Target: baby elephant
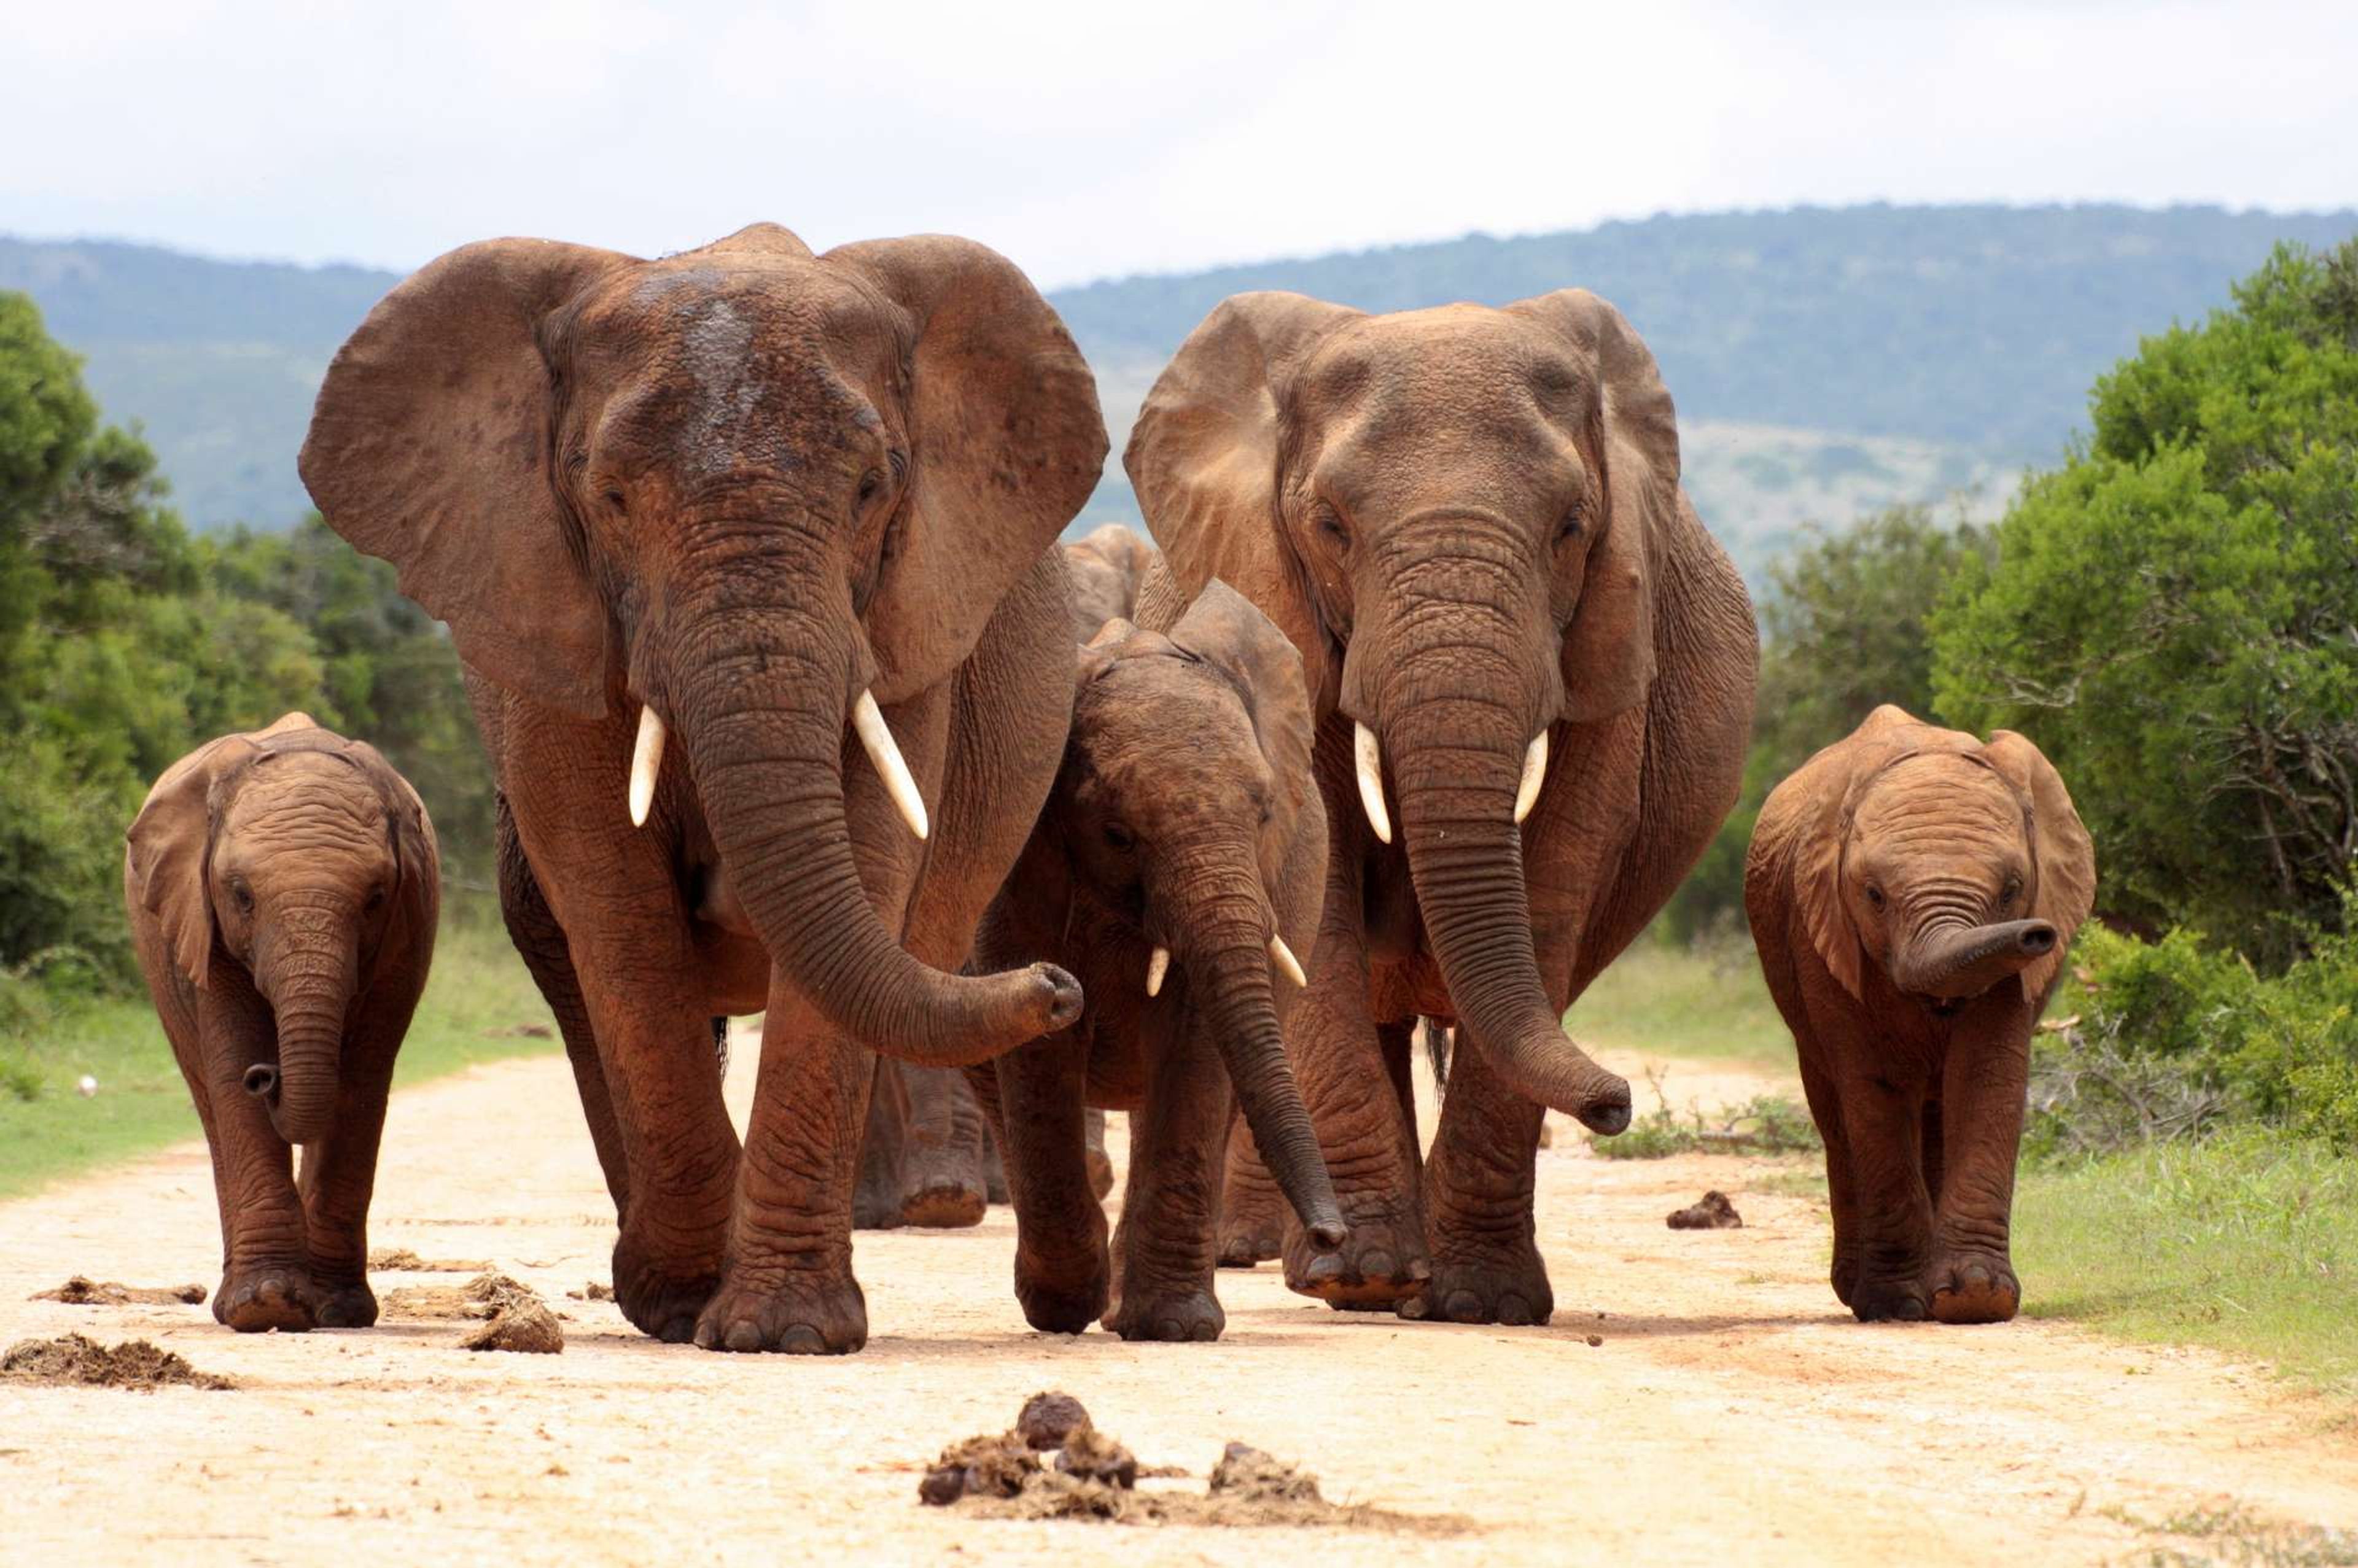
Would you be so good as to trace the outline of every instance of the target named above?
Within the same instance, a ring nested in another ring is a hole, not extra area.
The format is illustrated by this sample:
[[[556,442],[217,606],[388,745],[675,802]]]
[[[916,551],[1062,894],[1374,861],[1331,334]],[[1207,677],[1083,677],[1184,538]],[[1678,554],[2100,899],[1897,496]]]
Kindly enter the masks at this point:
[[[439,904],[438,849],[419,797],[378,752],[291,712],[265,730],[218,738],[173,765],[155,785],[128,833],[124,895],[138,958],[211,1145],[224,1248],[223,1279],[212,1303],[217,1320],[242,1332],[373,1325],[378,1306],[367,1282],[365,1227],[393,1064],[428,973]],[[290,1145],[304,1146],[299,1187],[291,1172]]]
[[[1946,1323],[2005,1322],[2017,1312],[2021,1290],[2009,1260],[2009,1210],[2026,1098],[2030,1033],[2057,980],[2069,941],[2092,907],[2095,874],[2092,845],[2058,773],[2023,736],[1999,730],[1986,744],[1883,706],[1847,739],[1821,752],[1770,795],[1757,822],[1746,870],[1746,906],[1769,989],[1795,1037],[1809,1105],[1824,1141],[1834,1230],[1833,1290],[1860,1320],[1934,1318]]]
[[[1087,1001],[1075,1024],[998,1059],[978,1086],[997,1100],[1019,1237],[1014,1282],[1028,1322],[1044,1330],[1077,1334],[1098,1316],[1124,1339],[1215,1340],[1226,1322],[1214,1293],[1215,1237],[1231,1091],[1280,1187],[1324,1249],[1343,1239],[1343,1218],[1287,1059],[1281,1032],[1320,912],[1326,847],[1325,819],[1310,773],[1311,719],[1299,658],[1282,633],[1238,593],[1216,579],[1189,605],[1158,566],[1140,593],[1138,622],[1109,620],[1080,653],[1072,730],[1061,773],[1027,847],[984,922],[977,952],[981,967],[1050,959],[1079,978]],[[1120,1225],[1109,1259],[1105,1218],[1085,1164],[1084,1111],[1088,1105],[1130,1111],[1131,1153]]]

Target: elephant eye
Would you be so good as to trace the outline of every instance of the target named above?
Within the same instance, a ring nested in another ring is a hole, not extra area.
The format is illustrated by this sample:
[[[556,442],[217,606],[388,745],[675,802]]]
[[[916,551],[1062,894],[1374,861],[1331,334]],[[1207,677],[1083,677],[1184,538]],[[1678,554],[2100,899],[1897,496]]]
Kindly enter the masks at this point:
[[[2019,878],[2010,878],[2002,889],[1998,905],[2002,908],[2010,908],[2020,893],[2022,885]]]
[[[234,904],[242,914],[251,915],[254,907],[254,898],[250,886],[242,879],[235,879],[230,884],[230,892]]]
[[[875,496],[883,485],[883,476],[881,470],[871,469],[864,473],[860,480],[857,493],[857,503],[864,505]]]
[[[384,904],[387,895],[386,890],[382,884],[372,888],[366,899],[365,907],[368,912],[374,913]]]
[[[1351,542],[1349,531],[1337,512],[1330,505],[1323,503],[1317,507],[1316,521],[1318,528],[1340,547],[1347,549]]]
[[[1558,527],[1555,542],[1559,546],[1579,536],[1584,525],[1581,510],[1576,505],[1564,515]]]
[[[1115,849],[1126,853],[1134,849],[1136,842],[1135,835],[1125,826],[1118,822],[1108,821],[1104,826],[1103,832],[1106,841]]]
[[[603,497],[608,505],[618,513],[625,512],[626,508],[626,498],[621,488],[610,486],[603,492]]]
[[[1865,891],[1870,905],[1877,910],[1884,909],[1886,901],[1885,895],[1880,888],[1870,883]]]

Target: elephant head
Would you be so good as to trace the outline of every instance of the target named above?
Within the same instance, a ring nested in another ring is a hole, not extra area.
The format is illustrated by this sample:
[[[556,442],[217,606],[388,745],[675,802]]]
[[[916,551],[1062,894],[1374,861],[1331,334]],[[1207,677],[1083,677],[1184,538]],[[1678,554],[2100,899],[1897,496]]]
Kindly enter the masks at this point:
[[[200,990],[217,985],[216,951],[244,969],[276,1021],[276,1060],[227,1065],[268,1108],[274,1129],[289,1144],[309,1143],[327,1130],[337,1100],[341,1052],[352,1003],[375,954],[387,941],[429,940],[438,900],[438,858],[423,805],[406,782],[371,746],[338,737],[297,712],[256,733],[222,738],[178,762],[157,782],[128,832],[127,885],[138,910],[154,919],[175,965]]]
[[[816,256],[790,232],[765,223],[697,251],[651,262],[580,246],[512,238],[471,244],[435,261],[386,296],[334,360],[321,391],[300,470],[330,526],[399,568],[403,589],[448,625],[460,656],[482,676],[546,708],[586,717],[637,714],[641,730],[627,805],[644,817],[673,736],[738,899],[780,968],[830,1022],[869,1044],[922,1062],[972,1061],[1028,1039],[1078,1007],[1068,982],[1051,970],[961,979],[923,966],[901,948],[865,897],[848,834],[842,773],[848,731],[856,735],[915,833],[926,833],[926,809],[881,709],[946,681],[972,651],[1000,600],[1037,562],[1096,481],[1107,445],[1090,373],[1057,318],[1015,266],[985,247],[940,235],[851,244]],[[625,810],[625,778],[616,770],[612,810]]]
[[[1354,723],[1358,790],[1374,836],[1390,843],[1396,803],[1407,861],[1434,955],[1461,1020],[1518,1091],[1608,1133],[1628,1124],[1629,1089],[1566,1039],[1536,966],[1519,827],[1542,790],[1552,729],[1606,720],[1644,702],[1654,675],[1653,611],[1663,541],[1684,503],[1673,411],[1650,353],[1617,311],[1585,290],[1565,290],[1498,309],[1465,305],[1376,317],[1283,292],[1231,297],[1199,325],[1150,395],[1133,431],[1126,464],[1155,536],[1185,585],[1221,576],[1269,612],[1300,651],[1320,716],[1338,710]]]
[[[1322,876],[1325,829],[1310,773],[1312,723],[1297,654],[1276,626],[1223,582],[1206,584],[1165,635],[1111,619],[1080,652],[1073,726],[1052,809],[1061,827],[1076,892],[1092,927],[1130,929],[1152,952],[1137,979],[1153,1006],[1186,993],[1215,1035],[1247,1122],[1278,1184],[1323,1246],[1340,1245],[1345,1224],[1282,1044],[1277,987],[1305,984],[1302,968],[1278,931],[1277,895],[1286,877]],[[1302,867],[1305,838],[1314,865]]]
[[[1081,539],[1061,545],[1076,626],[1080,640],[1088,641],[1108,620],[1130,617],[1145,575],[1157,557],[1152,546],[1133,528],[1122,524],[1106,524]]]
[[[2018,977],[2024,999],[2037,1004],[2054,979],[2071,934],[2093,908],[2093,849],[2060,776],[2037,748],[2018,733],[1998,730],[1985,746],[1969,735],[1925,725],[1888,704],[1877,709],[1843,747],[1843,767],[1823,771],[1815,797],[1801,804],[1803,828],[1794,851],[1796,897],[1803,926],[1828,969],[1855,999],[1862,995],[1864,963],[1878,965],[1897,989],[1946,1015],[2009,978]]]

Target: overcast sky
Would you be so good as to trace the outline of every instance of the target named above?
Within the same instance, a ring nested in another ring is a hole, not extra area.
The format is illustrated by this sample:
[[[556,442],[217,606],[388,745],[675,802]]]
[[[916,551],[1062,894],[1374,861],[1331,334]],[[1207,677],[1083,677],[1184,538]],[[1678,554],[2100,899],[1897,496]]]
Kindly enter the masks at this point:
[[[1647,214],[1805,202],[2110,200],[2313,210],[2358,202],[2358,5],[2151,2],[1926,5],[1661,3],[1496,7],[1454,0],[1412,5],[989,1],[942,6],[867,0],[755,6],[568,0],[563,3],[43,0],[10,8],[0,66],[0,232],[146,239],[221,255],[414,265],[457,243],[497,233],[537,233],[649,254],[700,243],[760,217],[786,222],[816,245],[927,229],[966,233],[1003,249],[1044,284],[1460,234],[1543,232]]]

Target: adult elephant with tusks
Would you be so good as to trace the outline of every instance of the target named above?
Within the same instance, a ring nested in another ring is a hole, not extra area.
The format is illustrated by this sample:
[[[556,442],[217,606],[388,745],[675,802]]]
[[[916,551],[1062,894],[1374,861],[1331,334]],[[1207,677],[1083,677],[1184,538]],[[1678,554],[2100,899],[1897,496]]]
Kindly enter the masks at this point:
[[[1573,998],[1643,928],[1707,844],[1736,796],[1751,711],[1758,636],[1742,582],[1684,496],[1672,406],[1650,352],[1617,310],[1574,288],[1496,309],[1468,305],[1377,316],[1283,292],[1226,300],[1194,332],[1148,395],[1125,460],[1150,526],[1185,589],[1220,577],[1255,600],[1301,652],[1318,723],[1317,773],[1334,829],[1323,922],[1292,1037],[1298,1072],[1351,1232],[1341,1248],[1318,1248],[1296,1221],[1260,1213],[1272,1189],[1232,1170],[1221,1253],[1237,1262],[1281,1233],[1288,1284],[1330,1303],[1471,1322],[1545,1323],[1553,1299],[1533,1238],[1534,1155],[1548,1107],[1609,1135],[1630,1120],[1629,1087],[1569,1041],[1559,1022]],[[1455,1025],[1460,1045],[1430,1160],[1420,1161],[1410,1082],[1409,1042],[1419,1015]]]
[[[444,255],[389,293],[335,358],[300,462],[328,522],[360,548],[395,562],[406,591],[450,625],[502,793],[502,895],[511,931],[559,1020],[620,1220],[613,1283],[623,1313],[644,1332],[715,1349],[848,1353],[865,1343],[867,1312],[849,1259],[852,1181],[874,1050],[928,1065],[968,1065],[1062,1026],[1079,1011],[1078,986],[1053,966],[960,978],[977,919],[1012,863],[1055,775],[1068,725],[1068,607],[1050,546],[1097,480],[1107,443],[1089,373],[1056,316],[1013,265],[980,245],[939,235],[851,244],[817,255],[786,230],[763,223],[705,248],[654,261],[541,240],[485,241]],[[765,1012],[756,1096],[741,1155],[711,1062],[711,1016]]]

